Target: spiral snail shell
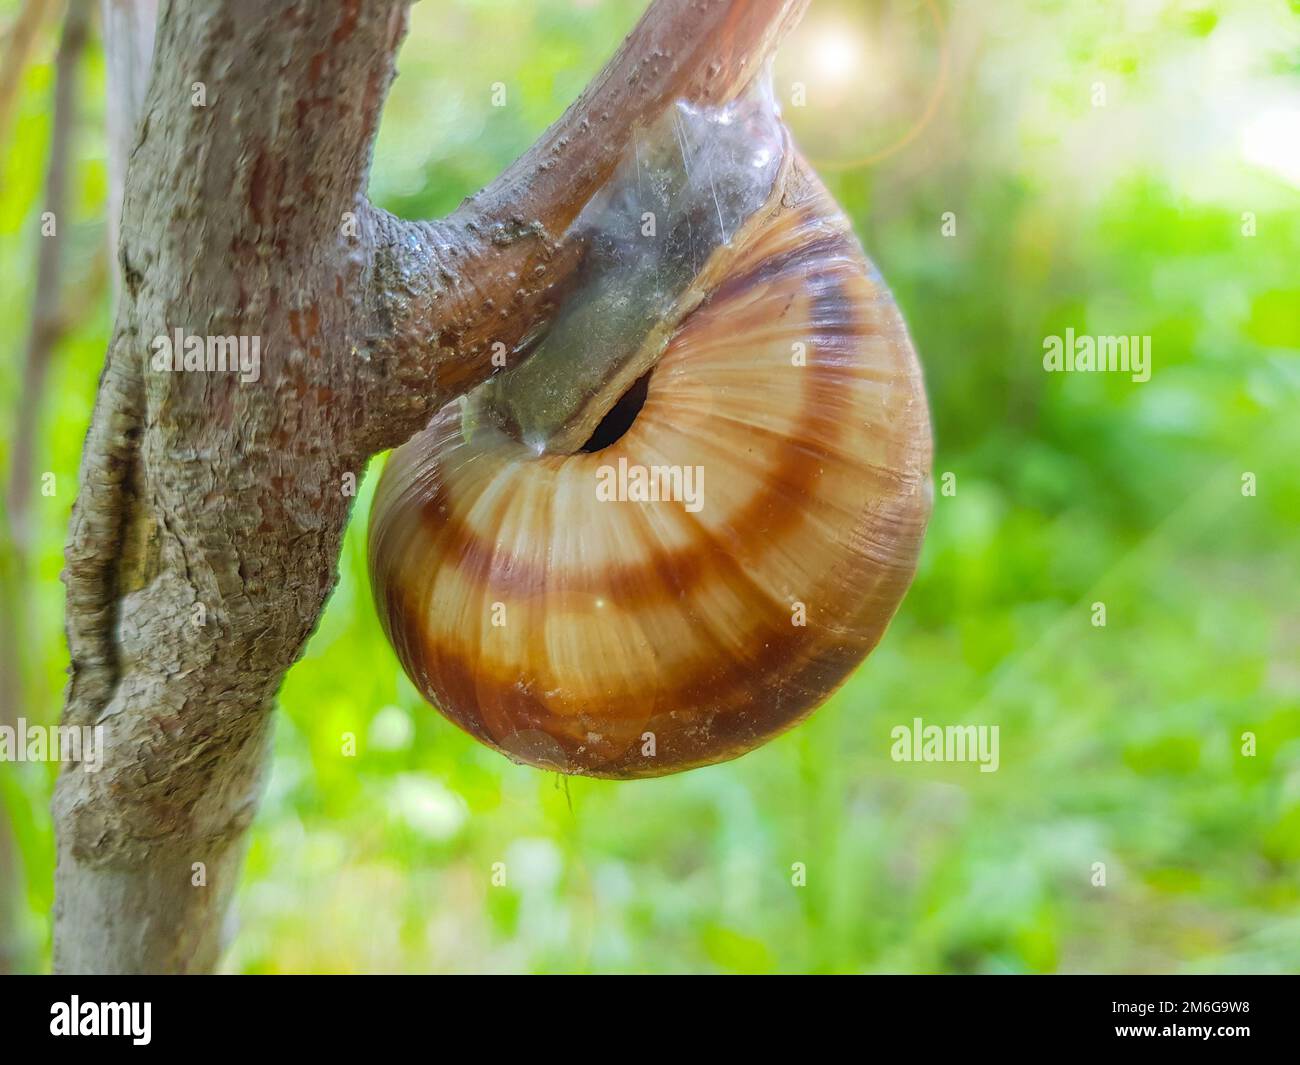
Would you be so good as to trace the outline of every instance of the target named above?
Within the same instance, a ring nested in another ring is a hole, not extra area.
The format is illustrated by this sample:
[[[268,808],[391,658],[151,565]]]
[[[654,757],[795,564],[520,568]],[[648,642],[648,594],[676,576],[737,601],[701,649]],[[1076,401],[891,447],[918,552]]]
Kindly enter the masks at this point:
[[[569,773],[621,778],[656,776],[738,757],[797,723],[823,702],[878,642],[911,581],[930,506],[930,430],[920,371],[901,315],[835,202],[795,152],[761,77],[741,98],[709,111],[681,104],[638,138],[604,194],[587,206],[570,235],[586,256],[572,292],[529,358],[438,413],[425,431],[391,454],[371,513],[369,557],[375,601],[389,639],[419,692],[457,725],[516,760]]]

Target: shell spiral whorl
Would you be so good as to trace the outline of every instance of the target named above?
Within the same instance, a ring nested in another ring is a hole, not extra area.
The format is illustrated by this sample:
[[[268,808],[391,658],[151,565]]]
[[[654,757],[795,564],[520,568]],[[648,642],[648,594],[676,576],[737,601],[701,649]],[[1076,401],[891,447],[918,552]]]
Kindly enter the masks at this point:
[[[656,776],[739,756],[800,721],[829,695],[878,642],[911,581],[930,506],[930,429],[920,371],[901,315],[836,204],[800,159],[787,152],[760,204],[729,237],[720,201],[721,238],[674,303],[684,314],[653,348],[648,371],[634,358],[620,372],[619,395],[629,373],[642,374],[643,403],[621,436],[600,449],[560,453],[523,443],[474,397],[444,406],[425,431],[392,454],[380,482],[370,518],[370,567],[376,603],[390,640],[413,683],[444,714],[478,739],[520,762],[607,778]],[[637,498],[637,485],[662,488],[659,502]],[[685,171],[699,171],[683,146]]]

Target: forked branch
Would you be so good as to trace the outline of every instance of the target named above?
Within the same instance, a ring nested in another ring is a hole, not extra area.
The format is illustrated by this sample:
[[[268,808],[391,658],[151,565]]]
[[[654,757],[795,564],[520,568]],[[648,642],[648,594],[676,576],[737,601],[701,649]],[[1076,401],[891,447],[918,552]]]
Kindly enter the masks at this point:
[[[204,971],[219,957],[223,917],[237,881],[244,834],[257,806],[275,693],[315,627],[330,592],[357,479],[371,455],[420,431],[436,408],[488,376],[493,341],[512,346],[542,319],[572,264],[563,249],[563,231],[607,176],[638,126],[678,96],[714,102],[743,88],[806,0],[659,0],[581,99],[504,175],[442,223],[408,223],[370,207],[364,194],[373,141],[406,20],[406,0],[163,0],[142,116],[130,131],[119,257],[123,283],[114,333],[87,442],[67,549],[68,632],[72,663],[64,722],[104,727],[101,771],[65,770],[57,785],[56,968],[72,971]],[[253,372],[193,371],[158,355],[157,339],[180,335],[257,342],[261,360]],[[114,53],[132,34],[109,35],[110,69],[122,62]]]

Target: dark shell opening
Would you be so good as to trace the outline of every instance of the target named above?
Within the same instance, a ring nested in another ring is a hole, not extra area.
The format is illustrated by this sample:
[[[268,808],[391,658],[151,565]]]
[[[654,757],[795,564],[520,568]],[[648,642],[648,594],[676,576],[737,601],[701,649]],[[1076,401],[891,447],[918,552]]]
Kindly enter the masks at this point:
[[[618,441],[631,427],[645,402],[651,371],[647,371],[633,383],[597,425],[590,437],[580,450],[589,453],[600,451]]]

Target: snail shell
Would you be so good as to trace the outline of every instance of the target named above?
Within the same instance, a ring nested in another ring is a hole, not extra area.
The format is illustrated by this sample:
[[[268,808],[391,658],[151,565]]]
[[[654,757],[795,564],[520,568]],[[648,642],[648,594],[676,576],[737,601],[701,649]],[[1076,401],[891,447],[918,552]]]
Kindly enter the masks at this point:
[[[789,150],[756,209],[737,232],[722,238],[674,305],[682,313],[651,353],[621,363],[616,395],[587,404],[605,415],[587,440],[591,410],[579,435],[557,450],[520,437],[519,419],[495,419],[477,397],[444,406],[425,431],[391,454],[370,514],[370,565],[376,605],[390,640],[415,687],[452,722],[515,760],[571,773],[621,778],[655,776],[738,757],[799,722],[821,703],[877,644],[911,581],[930,506],[930,430],[920,371],[902,317],[838,207],[803,162]]]

